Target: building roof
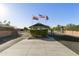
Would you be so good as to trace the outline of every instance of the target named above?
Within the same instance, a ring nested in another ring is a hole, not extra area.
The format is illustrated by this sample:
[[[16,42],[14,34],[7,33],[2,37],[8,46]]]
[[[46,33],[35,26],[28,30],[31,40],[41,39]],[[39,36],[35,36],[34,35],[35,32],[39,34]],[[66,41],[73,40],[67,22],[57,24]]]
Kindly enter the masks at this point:
[[[0,24],[0,27],[9,28],[14,28],[11,26],[9,26],[5,24]]]
[[[30,28],[37,26],[42,26],[47,28],[51,28],[49,26],[39,23],[37,23],[29,27]]]

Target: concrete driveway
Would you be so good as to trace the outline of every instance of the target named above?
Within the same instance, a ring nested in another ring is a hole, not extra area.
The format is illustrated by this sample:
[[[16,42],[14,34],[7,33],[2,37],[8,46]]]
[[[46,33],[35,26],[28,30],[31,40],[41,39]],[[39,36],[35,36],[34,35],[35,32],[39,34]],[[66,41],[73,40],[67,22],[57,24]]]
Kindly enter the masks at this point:
[[[38,39],[28,39],[26,38],[21,41],[17,43],[5,50],[0,53],[1,56],[77,56],[77,54],[68,48],[57,41],[51,37],[47,38],[40,39],[42,38]]]

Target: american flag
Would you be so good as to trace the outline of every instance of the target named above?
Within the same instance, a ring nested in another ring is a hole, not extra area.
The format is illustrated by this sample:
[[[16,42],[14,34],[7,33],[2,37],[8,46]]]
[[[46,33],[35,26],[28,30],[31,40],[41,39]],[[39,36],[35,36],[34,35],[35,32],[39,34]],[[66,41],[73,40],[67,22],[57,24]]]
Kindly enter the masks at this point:
[[[39,16],[41,18],[45,18],[45,16],[41,15],[40,13]]]
[[[50,17],[46,16],[46,20],[50,19],[48,18]]]
[[[44,16],[40,14],[39,13],[39,18],[45,18],[47,21],[49,19],[48,16]]]
[[[33,16],[33,20],[38,20],[40,19],[36,16]]]

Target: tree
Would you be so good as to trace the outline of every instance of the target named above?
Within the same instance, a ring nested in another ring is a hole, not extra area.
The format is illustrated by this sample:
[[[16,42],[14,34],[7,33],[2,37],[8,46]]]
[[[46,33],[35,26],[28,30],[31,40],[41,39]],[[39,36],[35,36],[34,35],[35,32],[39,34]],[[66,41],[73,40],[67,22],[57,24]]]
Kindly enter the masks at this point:
[[[55,26],[57,27],[53,27],[53,30],[60,31],[62,26],[60,25]]]
[[[10,26],[10,21],[4,20],[2,24],[4,24],[8,26]]]
[[[67,30],[72,30],[72,31],[76,30],[76,25],[72,24],[67,24],[66,27]]]
[[[29,29],[26,27],[24,27],[24,30],[27,31]]]
[[[4,20],[3,23],[6,24],[7,20]]]
[[[68,24],[65,26],[58,25],[55,27],[53,27],[53,30],[60,31],[60,30],[64,30],[75,31],[79,31],[79,25],[72,24]]]
[[[2,24],[1,20],[0,23],[1,24]]]

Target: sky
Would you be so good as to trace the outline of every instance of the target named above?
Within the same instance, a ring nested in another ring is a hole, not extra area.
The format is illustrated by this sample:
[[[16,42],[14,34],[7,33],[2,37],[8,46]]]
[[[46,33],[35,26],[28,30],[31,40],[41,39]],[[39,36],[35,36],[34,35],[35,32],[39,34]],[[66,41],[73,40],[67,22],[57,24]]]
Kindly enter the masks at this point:
[[[78,26],[79,22],[79,4],[75,3],[8,3],[10,4],[7,3],[5,4],[0,4],[0,19],[3,23],[4,20],[10,21],[12,26],[14,26],[19,28],[28,27],[36,23],[42,23],[51,27],[58,25],[64,25],[72,23],[73,24],[77,24]],[[43,19],[35,20],[32,19],[32,16],[38,16],[39,14],[44,15],[49,17],[49,19],[47,20]]]

